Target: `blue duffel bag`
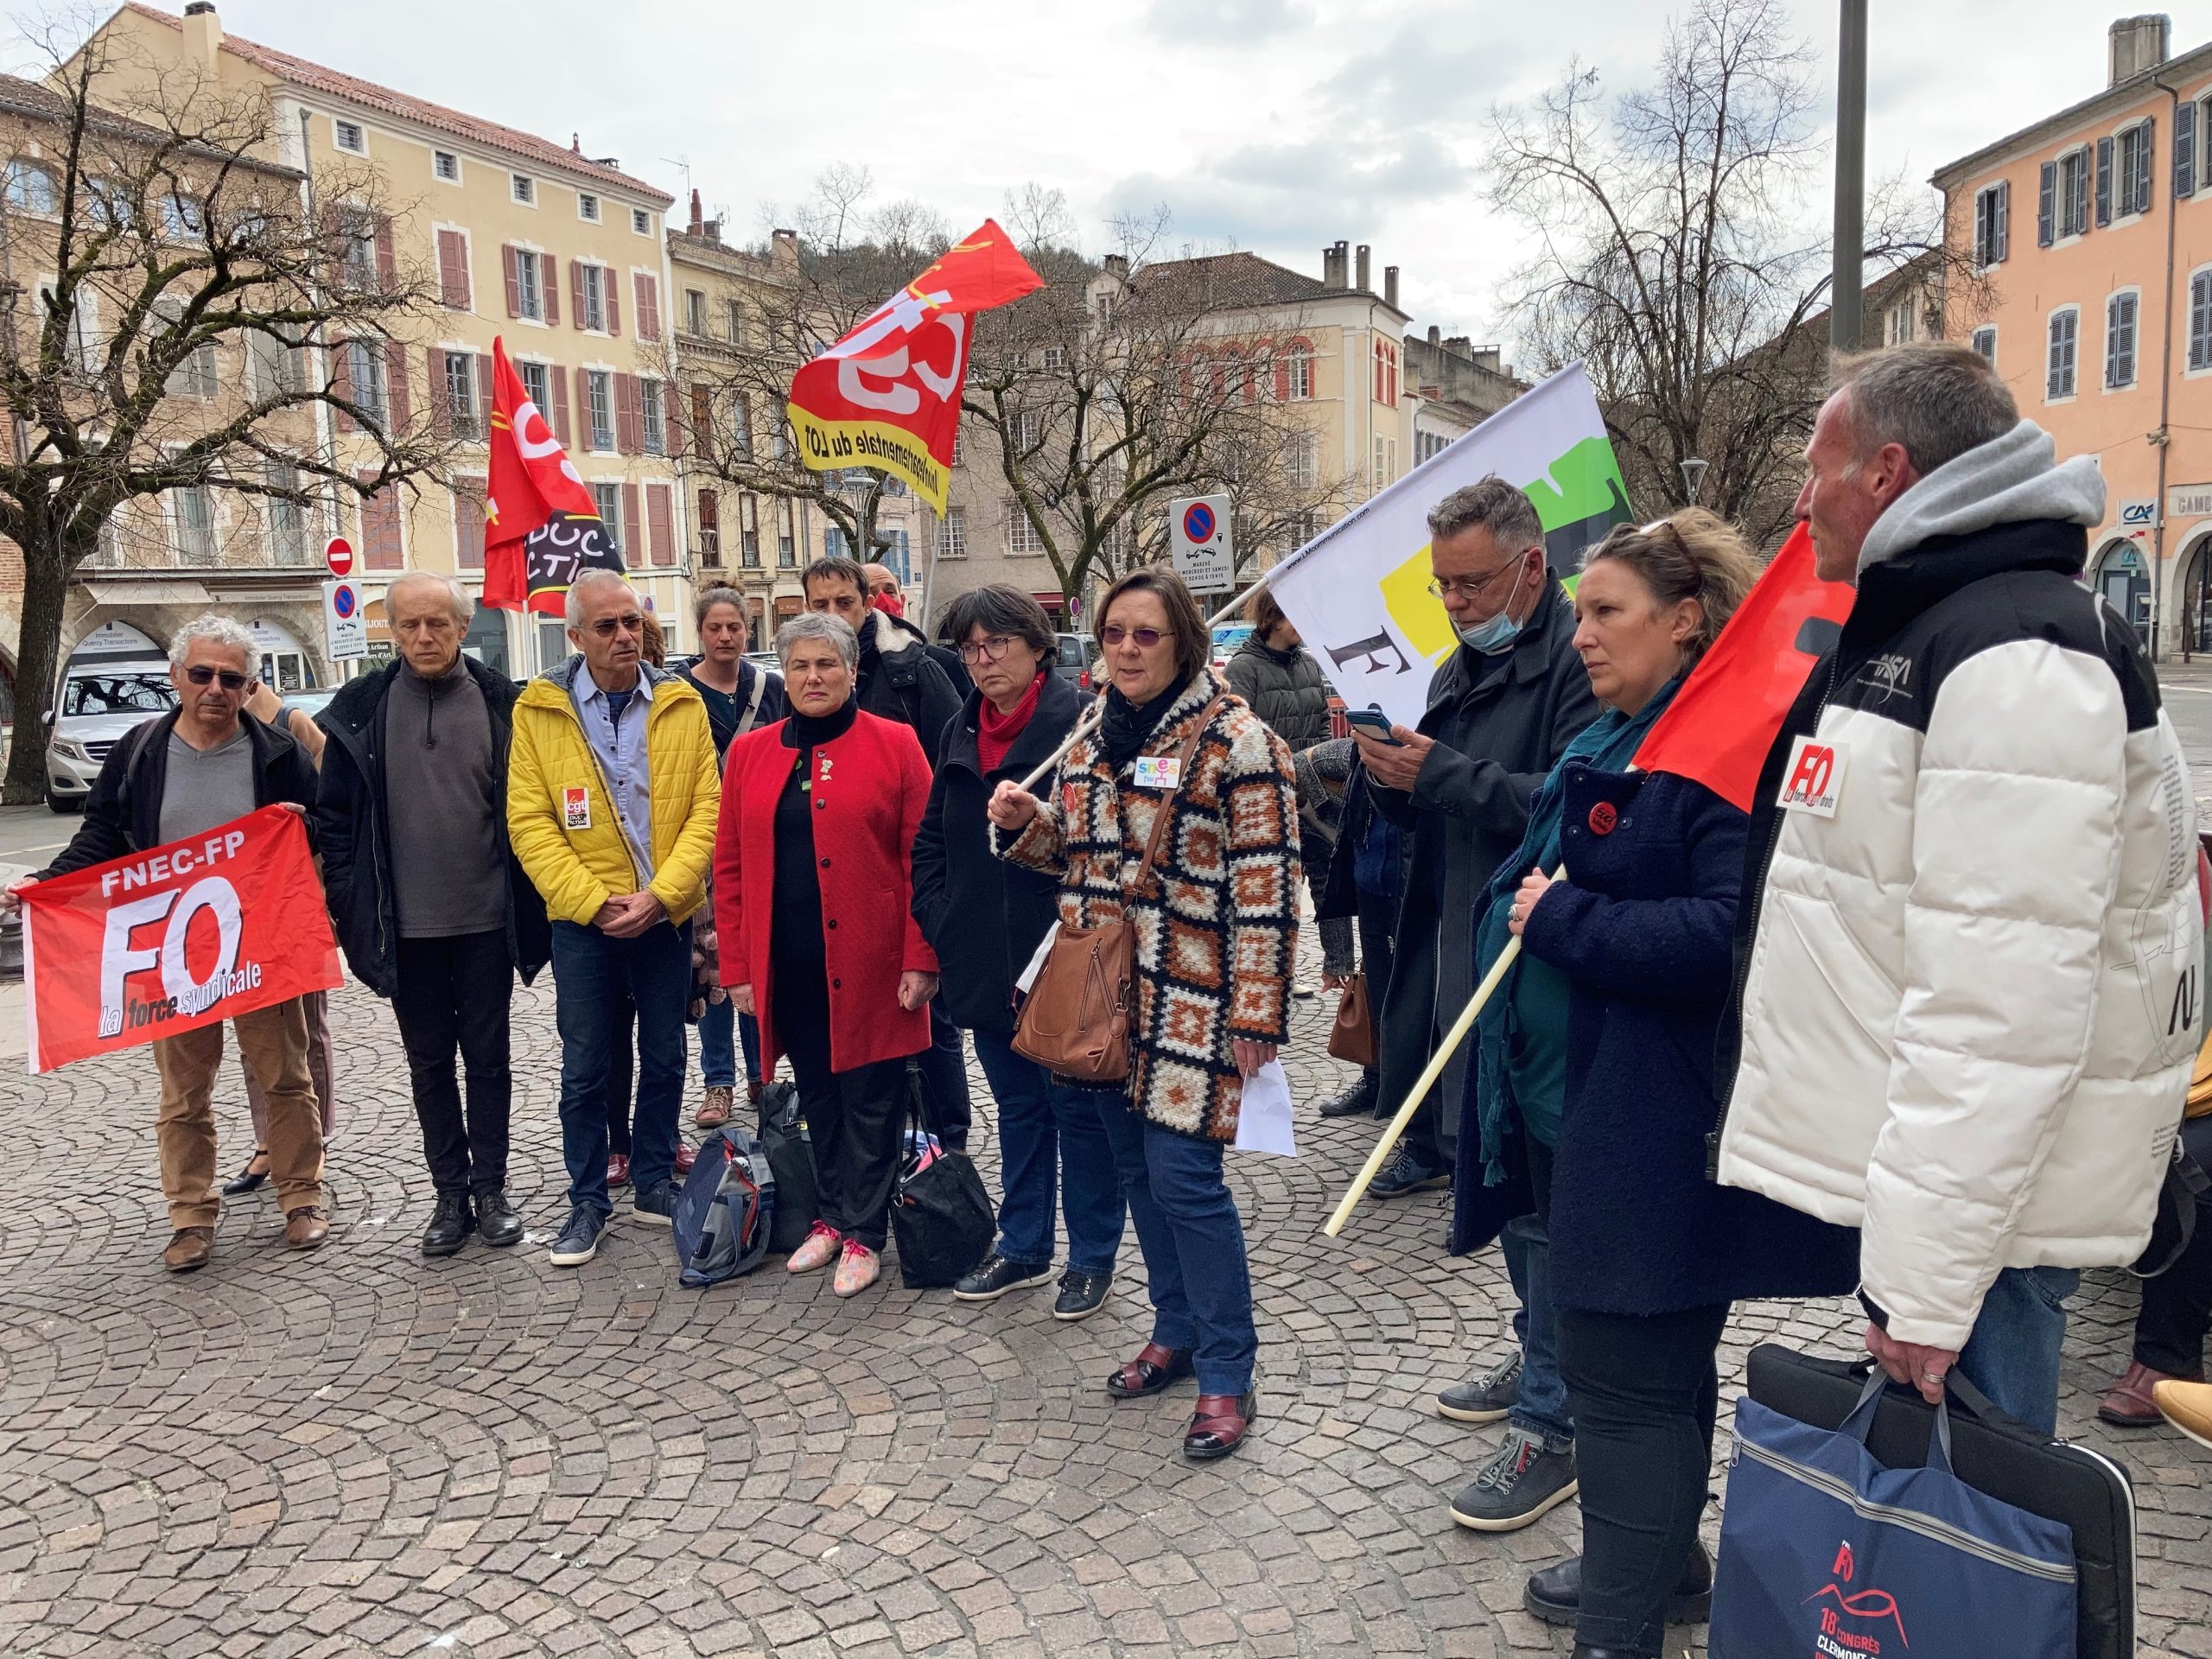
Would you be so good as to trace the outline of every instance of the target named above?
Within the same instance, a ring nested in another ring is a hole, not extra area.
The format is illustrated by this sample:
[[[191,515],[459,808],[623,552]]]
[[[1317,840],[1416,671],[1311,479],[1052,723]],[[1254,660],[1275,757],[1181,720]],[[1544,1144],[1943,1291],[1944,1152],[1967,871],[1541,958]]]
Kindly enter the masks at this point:
[[[1877,1370],[1839,1430],[1805,1424],[1746,1397],[1738,1402],[1708,1642],[1711,1659],[1771,1659],[1785,1654],[1849,1659],[1937,1656],[1942,1659],[2075,1659],[2078,1583],[2071,1529],[1975,1491],[1953,1474],[1948,1403],[1936,1408],[1925,1467],[1883,1467],[1867,1448],[1886,1377]]]

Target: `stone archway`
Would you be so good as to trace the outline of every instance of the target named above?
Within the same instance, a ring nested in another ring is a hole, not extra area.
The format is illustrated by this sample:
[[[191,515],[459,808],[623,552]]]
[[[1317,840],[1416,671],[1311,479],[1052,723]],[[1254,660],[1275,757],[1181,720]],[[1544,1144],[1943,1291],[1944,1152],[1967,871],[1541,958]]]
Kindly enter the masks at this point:
[[[2177,540],[2177,552],[2174,563],[2178,578],[2172,601],[2176,608],[2175,642],[2185,657],[2212,652],[2212,520],[2192,524]]]

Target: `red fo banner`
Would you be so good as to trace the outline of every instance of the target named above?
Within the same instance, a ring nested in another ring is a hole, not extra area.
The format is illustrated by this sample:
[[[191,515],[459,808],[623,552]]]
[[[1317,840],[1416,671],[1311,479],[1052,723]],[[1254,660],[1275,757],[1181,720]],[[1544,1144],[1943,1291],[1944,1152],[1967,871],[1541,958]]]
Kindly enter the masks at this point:
[[[342,983],[342,970],[302,819],[283,806],[269,806],[190,838],[37,882],[22,893],[24,966],[29,1020],[29,1069],[35,1073],[169,1036]]]

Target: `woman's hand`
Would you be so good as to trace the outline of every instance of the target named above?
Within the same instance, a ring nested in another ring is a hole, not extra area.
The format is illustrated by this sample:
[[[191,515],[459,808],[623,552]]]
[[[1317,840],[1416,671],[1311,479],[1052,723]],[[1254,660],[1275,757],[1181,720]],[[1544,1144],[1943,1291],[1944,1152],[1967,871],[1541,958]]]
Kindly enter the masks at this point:
[[[1509,931],[1517,937],[1522,934],[1528,920],[1537,903],[1554,883],[1552,878],[1540,868],[1533,868],[1522,881],[1516,895],[1510,914]]]
[[[1323,990],[1341,990],[1346,982],[1346,976],[1325,971],[1321,976],[1320,984]]]
[[[729,1000],[737,1014],[750,1016],[757,1014],[753,986],[745,984],[726,988]]]
[[[1278,1047],[1274,1044],[1235,1038],[1232,1041],[1232,1054],[1243,1078],[1249,1079],[1261,1069],[1275,1059]]]
[[[927,1004],[936,993],[939,980],[938,974],[907,969],[901,975],[898,994],[900,1007],[910,1013],[919,1009]]]
[[[1041,802],[1011,779],[1001,781],[987,805],[987,816],[992,824],[1001,830],[1017,832],[1026,829],[1041,810]]]

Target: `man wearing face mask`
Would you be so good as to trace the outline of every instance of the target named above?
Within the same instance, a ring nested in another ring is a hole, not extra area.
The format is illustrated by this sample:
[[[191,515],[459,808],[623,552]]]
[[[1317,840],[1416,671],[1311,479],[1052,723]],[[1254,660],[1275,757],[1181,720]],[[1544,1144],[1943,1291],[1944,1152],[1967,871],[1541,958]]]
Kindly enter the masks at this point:
[[[1409,833],[1409,862],[1397,933],[1398,953],[1380,1020],[1380,1107],[1394,1112],[1472,994],[1471,917],[1482,885],[1526,833],[1530,798],[1569,743],[1599,712],[1573,642],[1574,614],[1558,582],[1548,574],[1542,524],[1522,491],[1494,475],[1447,494],[1429,513],[1433,588],[1450,616],[1461,645],[1436,672],[1418,729],[1394,727],[1390,743],[1354,728],[1378,812]],[[1423,1102],[1394,1160],[1370,1189],[1383,1198],[1448,1185],[1467,1054],[1464,1045],[1439,1085]]]

